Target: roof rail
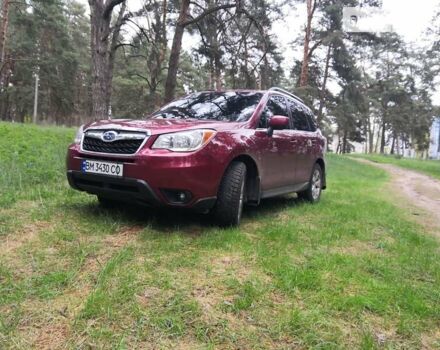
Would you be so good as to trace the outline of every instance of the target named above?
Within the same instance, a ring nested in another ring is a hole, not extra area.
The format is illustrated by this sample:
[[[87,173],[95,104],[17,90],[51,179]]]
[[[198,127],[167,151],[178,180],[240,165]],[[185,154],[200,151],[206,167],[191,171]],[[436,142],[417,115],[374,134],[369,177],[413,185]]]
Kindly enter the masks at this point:
[[[305,102],[302,99],[286,90],[278,87],[272,87],[268,90],[270,91],[274,91],[283,93],[303,103]]]

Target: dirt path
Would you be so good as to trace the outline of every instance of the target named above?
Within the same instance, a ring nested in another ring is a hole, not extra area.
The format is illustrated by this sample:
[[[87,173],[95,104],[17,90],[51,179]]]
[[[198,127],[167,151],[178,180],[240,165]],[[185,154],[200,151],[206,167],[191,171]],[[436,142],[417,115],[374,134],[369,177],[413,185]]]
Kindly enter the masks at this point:
[[[385,170],[391,175],[391,181],[389,184],[390,191],[392,198],[398,206],[408,209],[416,221],[424,226],[435,235],[440,238],[440,181],[426,175],[413,171],[401,168],[397,166],[389,164],[378,163],[363,159],[351,158],[359,161],[372,165]]]

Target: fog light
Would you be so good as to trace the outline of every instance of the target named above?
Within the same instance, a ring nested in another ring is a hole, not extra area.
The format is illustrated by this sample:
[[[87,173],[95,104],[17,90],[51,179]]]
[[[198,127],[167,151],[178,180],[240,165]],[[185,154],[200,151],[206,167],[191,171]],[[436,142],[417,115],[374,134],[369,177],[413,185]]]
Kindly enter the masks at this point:
[[[183,190],[161,189],[163,190],[161,190],[164,195],[169,203],[174,204],[185,204],[191,201],[192,196],[190,192],[185,190]]]

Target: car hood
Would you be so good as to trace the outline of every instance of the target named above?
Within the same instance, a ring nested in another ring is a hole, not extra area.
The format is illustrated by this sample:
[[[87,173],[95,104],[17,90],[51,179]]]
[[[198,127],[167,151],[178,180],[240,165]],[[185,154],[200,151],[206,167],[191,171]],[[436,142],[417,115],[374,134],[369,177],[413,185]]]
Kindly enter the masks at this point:
[[[111,120],[103,120],[86,124],[84,128],[85,130],[90,129],[104,129],[108,130],[115,129],[129,129],[144,130],[148,131],[153,135],[175,132],[180,131],[204,128],[209,129],[213,129],[218,131],[235,129],[243,127],[245,123],[208,121],[204,120],[186,119],[154,119],[144,120],[122,119],[115,119]]]

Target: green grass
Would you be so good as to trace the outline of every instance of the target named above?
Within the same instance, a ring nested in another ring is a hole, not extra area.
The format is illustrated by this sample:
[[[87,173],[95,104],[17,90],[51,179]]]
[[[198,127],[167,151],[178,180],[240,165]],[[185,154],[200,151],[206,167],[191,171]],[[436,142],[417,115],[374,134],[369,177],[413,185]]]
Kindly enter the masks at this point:
[[[0,198],[0,207],[10,204],[20,199],[20,195],[26,194],[26,198],[34,200],[37,198],[46,199],[46,196],[51,196],[54,192],[52,186],[56,186],[61,191],[63,183],[59,181],[59,176],[64,173],[65,163],[65,149],[67,144],[72,141],[75,132],[73,129],[49,127],[41,128],[30,125],[19,124],[11,125],[0,122],[0,153],[1,157],[0,166],[0,188],[7,189]]]
[[[440,160],[434,160],[411,159],[392,156],[390,155],[368,154],[354,154],[349,156],[354,156],[364,158],[375,162],[382,163],[386,163],[396,165],[408,169],[417,171],[434,177],[440,180]]]
[[[94,197],[68,189],[64,172],[64,158],[67,146],[74,134],[73,129],[45,128],[2,123],[0,127],[1,176],[0,181],[0,348],[150,348],[183,348],[198,349],[231,348],[257,349],[278,348],[349,349],[440,348],[440,252],[438,242],[424,233],[422,228],[407,220],[405,214],[388,202],[382,189],[388,178],[383,171],[343,157],[328,156],[328,188],[319,204],[310,206],[292,197],[265,200],[259,208],[247,208],[241,228],[219,229],[206,217],[184,212],[167,211],[163,212],[126,206],[111,210],[101,208]]]

